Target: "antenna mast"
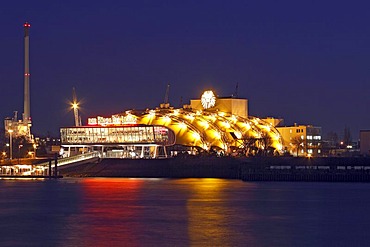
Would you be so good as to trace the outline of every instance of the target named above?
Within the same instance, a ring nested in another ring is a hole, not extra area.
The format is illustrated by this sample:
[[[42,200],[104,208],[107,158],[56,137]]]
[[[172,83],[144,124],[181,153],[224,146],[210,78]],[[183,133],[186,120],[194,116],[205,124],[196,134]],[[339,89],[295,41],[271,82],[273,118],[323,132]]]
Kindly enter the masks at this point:
[[[167,84],[167,87],[164,99],[164,104],[168,104],[169,102],[169,96],[170,84]]]
[[[238,83],[236,83],[235,91],[234,96],[236,98],[238,98]]]

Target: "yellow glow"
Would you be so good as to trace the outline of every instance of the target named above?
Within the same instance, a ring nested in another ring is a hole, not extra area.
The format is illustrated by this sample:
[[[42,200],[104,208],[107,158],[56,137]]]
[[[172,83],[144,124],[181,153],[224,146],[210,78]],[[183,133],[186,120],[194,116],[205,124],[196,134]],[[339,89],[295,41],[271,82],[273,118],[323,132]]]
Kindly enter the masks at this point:
[[[8,133],[13,133],[13,131],[14,130],[10,129],[9,128]]]
[[[208,129],[209,127],[209,123],[205,120],[200,120],[199,123],[199,125],[203,126],[204,130]]]
[[[230,118],[230,120],[234,123],[238,122],[237,121],[237,117],[234,115],[233,114]]]
[[[221,139],[221,135],[218,131],[214,131],[214,137],[217,139]]]
[[[209,150],[209,148],[208,144],[205,144],[205,142],[202,146],[203,149],[208,150]]]
[[[200,135],[196,132],[192,132],[192,136],[195,140],[196,141],[200,140]]]
[[[72,108],[74,109],[78,109],[78,103],[74,102],[73,104],[72,102]]]
[[[282,148],[282,144],[279,143],[277,144],[276,145],[277,150],[281,151],[283,147]]]
[[[212,114],[212,115],[208,117],[213,121],[211,122],[214,122],[216,121],[216,116]]]
[[[185,116],[191,121],[192,121],[196,118],[192,115],[189,114]]]
[[[246,131],[250,130],[251,126],[248,122],[245,122],[241,123],[242,127],[246,129]]]
[[[226,121],[223,123],[225,128],[228,129],[230,128],[230,123]]]
[[[243,136],[242,135],[239,131],[235,131],[234,133],[237,138],[239,139]]]
[[[179,127],[182,129],[186,129],[187,127],[187,126],[184,122],[180,122],[182,123],[179,123]]]
[[[218,147],[227,151],[228,145],[234,145],[238,146],[242,145],[242,142],[235,140],[235,137],[239,140],[245,136],[248,136],[257,138],[261,137],[261,133],[266,133],[272,138],[272,147],[279,151],[283,150],[280,136],[274,127],[266,124],[262,120],[258,123],[258,118],[245,118],[234,115],[229,115],[224,112],[220,112],[216,113],[208,111],[198,111],[190,109],[185,110],[179,109],[168,110],[168,109],[149,110],[147,115],[135,115],[137,118],[137,124],[146,124],[163,125],[172,129],[176,135],[176,144],[191,146],[196,146],[207,150],[212,146]],[[235,136],[225,134],[228,132],[234,132]]]

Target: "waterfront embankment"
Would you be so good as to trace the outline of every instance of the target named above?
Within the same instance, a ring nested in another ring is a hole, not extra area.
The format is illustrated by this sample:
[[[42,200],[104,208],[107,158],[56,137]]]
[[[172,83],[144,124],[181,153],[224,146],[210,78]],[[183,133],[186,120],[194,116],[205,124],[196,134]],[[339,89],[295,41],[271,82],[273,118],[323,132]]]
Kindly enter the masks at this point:
[[[59,168],[60,174],[64,176],[79,177],[122,177],[145,178],[215,178],[238,179],[246,181],[314,181],[353,182],[370,182],[370,158],[365,157],[345,158],[311,158],[279,157],[234,158],[228,157],[187,157],[185,158],[157,159],[103,159],[98,162],[70,166],[66,166]]]

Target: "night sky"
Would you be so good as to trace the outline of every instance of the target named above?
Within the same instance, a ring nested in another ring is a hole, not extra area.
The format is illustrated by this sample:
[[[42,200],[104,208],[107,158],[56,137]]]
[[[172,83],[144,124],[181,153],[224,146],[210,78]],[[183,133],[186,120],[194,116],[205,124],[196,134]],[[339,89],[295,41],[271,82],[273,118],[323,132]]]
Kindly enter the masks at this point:
[[[370,129],[370,23],[369,6],[358,2],[318,1],[199,1],[139,1],[44,1],[3,1],[0,8],[1,35],[0,40],[0,117],[12,116],[14,110],[23,113],[23,22],[30,22],[31,115],[33,120],[33,134],[42,135],[48,132],[57,135],[60,127],[74,125],[73,111],[68,111],[68,102],[72,97],[72,87],[76,88],[78,98],[83,100],[82,119],[85,124],[88,116],[108,116],[129,109],[156,108],[164,99],[167,83],[171,84],[169,97],[170,103],[176,107],[193,99],[199,98],[204,89],[214,89],[217,95],[225,97],[233,95],[238,82],[238,95],[249,100],[249,115],[261,117],[271,116],[285,119],[285,124],[310,124],[323,127],[323,135],[333,130],[341,136],[346,125],[350,128],[355,140],[360,129]]]

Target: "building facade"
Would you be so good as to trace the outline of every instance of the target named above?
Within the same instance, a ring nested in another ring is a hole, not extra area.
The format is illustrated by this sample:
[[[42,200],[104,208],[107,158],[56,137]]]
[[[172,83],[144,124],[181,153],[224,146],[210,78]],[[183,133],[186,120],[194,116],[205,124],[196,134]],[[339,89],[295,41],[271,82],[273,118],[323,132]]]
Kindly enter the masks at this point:
[[[66,157],[72,156],[74,154],[91,151],[99,151],[103,157],[120,158],[156,158],[160,156],[167,156],[166,147],[175,144],[175,135],[170,129],[163,126],[133,124],[122,125],[115,125],[101,126],[97,125],[93,126],[85,126],[60,128],[62,146],[65,150],[64,152]]]
[[[214,152],[225,155],[231,154],[256,155],[275,155],[282,152],[282,140],[280,134],[273,125],[255,117],[248,116],[247,100],[231,98],[217,100],[212,91],[206,91],[199,100],[192,100],[190,105],[175,109],[164,103],[160,108],[137,111],[131,110],[108,117],[99,116],[88,119],[88,126],[61,128],[61,136],[62,146],[68,150],[69,155],[73,152],[70,150],[77,147],[83,150],[87,147],[91,150],[99,149],[105,155],[113,155],[112,152],[122,152],[118,155],[124,158],[129,157],[128,153],[136,146],[134,157],[145,157],[145,153],[152,153],[151,157],[156,157],[152,151],[147,148],[153,145],[164,148],[173,145],[177,147],[186,148],[200,152]],[[171,149],[174,154],[178,150]],[[163,137],[158,133],[164,132]]]
[[[311,125],[295,125],[293,126],[277,127],[277,129],[281,135],[283,142],[283,148],[285,152],[289,154],[294,156],[311,157],[316,157],[321,156],[322,151],[321,148],[321,127],[315,127]]]

